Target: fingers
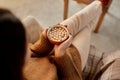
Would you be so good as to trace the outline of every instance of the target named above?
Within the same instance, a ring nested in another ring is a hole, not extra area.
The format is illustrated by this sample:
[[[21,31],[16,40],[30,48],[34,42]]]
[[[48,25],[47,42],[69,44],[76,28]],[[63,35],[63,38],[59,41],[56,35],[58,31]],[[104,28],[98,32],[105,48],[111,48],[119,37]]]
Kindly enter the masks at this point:
[[[43,33],[44,37],[48,38],[47,37],[47,32],[49,28],[48,27],[44,29],[42,35]]]
[[[72,38],[73,39],[72,35],[69,35],[68,39],[59,45],[62,46],[60,47],[66,48],[70,46],[72,42]]]
[[[65,49],[67,48],[71,45],[73,37],[70,35],[69,34],[69,38],[65,41],[59,45],[55,45],[58,46],[58,50],[63,51],[67,50]]]
[[[67,48],[71,45],[73,37],[70,35],[69,34],[69,38],[65,41],[59,45],[55,45],[55,57],[59,57],[63,56]]]

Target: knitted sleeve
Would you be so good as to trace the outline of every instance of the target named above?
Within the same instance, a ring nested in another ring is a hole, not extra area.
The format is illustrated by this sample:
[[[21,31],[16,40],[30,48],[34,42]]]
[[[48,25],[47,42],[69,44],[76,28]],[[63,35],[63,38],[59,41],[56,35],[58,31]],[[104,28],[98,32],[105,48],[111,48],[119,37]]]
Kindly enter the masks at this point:
[[[50,43],[48,39],[44,36],[42,35],[44,34],[41,34],[39,39],[30,47],[31,51],[35,53],[39,56],[45,56],[49,54],[52,50],[54,46],[52,43]]]
[[[69,54],[69,51],[66,53],[61,57],[56,57],[54,58],[55,64],[57,68],[58,74],[59,79],[62,80],[82,80],[81,76],[81,72],[77,73],[79,72],[75,69],[79,67],[76,67],[76,64],[75,66],[69,55],[68,54],[72,55],[71,54],[70,52]],[[79,63],[80,63],[80,62],[79,61]],[[79,75],[79,73],[80,73],[80,74]]]

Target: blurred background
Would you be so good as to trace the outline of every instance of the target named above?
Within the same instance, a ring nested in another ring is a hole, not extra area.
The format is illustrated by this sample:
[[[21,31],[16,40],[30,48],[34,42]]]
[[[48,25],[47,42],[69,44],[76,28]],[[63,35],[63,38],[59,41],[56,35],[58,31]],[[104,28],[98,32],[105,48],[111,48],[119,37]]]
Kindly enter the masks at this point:
[[[0,7],[7,8],[11,10],[16,16],[22,20],[28,16],[30,16],[28,15],[34,16],[38,19],[40,23],[43,27],[47,27],[58,23],[63,21],[63,16],[64,0],[0,0]],[[120,49],[120,5],[120,0],[113,0],[111,5],[109,9],[107,14],[105,16],[101,26],[98,33],[92,33],[91,44],[95,45],[99,50],[106,52],[114,51],[115,50]],[[81,3],[79,4],[73,0],[70,0],[69,5],[69,12],[68,17],[72,16],[75,13],[79,11],[88,5],[86,5]]]

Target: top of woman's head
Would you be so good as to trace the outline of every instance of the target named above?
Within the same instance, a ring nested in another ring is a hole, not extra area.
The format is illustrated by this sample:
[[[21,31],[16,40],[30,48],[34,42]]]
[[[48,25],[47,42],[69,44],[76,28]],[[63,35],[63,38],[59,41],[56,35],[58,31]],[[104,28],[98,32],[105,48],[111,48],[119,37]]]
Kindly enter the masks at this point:
[[[7,67],[6,70],[6,71],[9,70],[7,71],[11,70],[9,68],[13,69],[13,73],[15,73],[12,75],[16,75],[14,74],[18,75],[16,73],[19,72],[19,71],[21,68],[22,65],[23,67],[25,54],[26,48],[26,35],[24,27],[20,20],[10,11],[6,9],[1,9],[0,7],[0,52],[1,50],[0,58],[1,56],[0,61],[1,65],[3,65],[3,67],[1,68]],[[17,71],[15,71],[15,70],[19,70]],[[8,74],[10,74],[9,72]]]

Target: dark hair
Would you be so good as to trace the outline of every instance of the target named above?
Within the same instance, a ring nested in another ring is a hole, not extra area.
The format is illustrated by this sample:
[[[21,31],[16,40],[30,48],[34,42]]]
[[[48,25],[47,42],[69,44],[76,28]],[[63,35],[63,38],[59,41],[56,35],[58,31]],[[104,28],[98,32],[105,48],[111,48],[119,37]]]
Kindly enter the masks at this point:
[[[22,71],[25,60],[26,46],[26,35],[24,27],[20,20],[10,11],[6,9],[1,9],[0,7],[0,62],[1,66],[0,69],[1,73],[2,73],[0,78],[3,77],[3,78],[3,80],[22,80],[23,78]],[[2,76],[6,76],[4,77]]]

